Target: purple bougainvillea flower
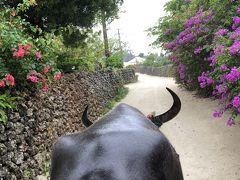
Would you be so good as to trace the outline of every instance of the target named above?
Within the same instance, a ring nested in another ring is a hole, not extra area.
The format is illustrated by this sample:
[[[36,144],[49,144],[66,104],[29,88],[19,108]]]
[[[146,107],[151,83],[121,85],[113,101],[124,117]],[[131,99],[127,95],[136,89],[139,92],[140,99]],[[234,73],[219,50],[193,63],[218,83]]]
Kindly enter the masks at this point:
[[[221,111],[217,111],[217,110],[213,112],[213,117],[218,118],[222,116],[222,115]]]
[[[199,47],[194,50],[194,54],[200,54],[201,50],[202,52],[202,47]]]
[[[227,126],[231,126],[235,124],[234,118],[232,117],[231,117],[227,120],[227,124],[226,122]]]
[[[240,97],[239,96],[235,96],[233,99],[232,103],[234,107],[238,108],[240,105]]]
[[[225,46],[221,45],[219,45],[215,48],[214,49],[214,54],[216,55],[223,54],[225,50]]]
[[[240,17],[236,16],[234,16],[233,19],[234,24],[239,24],[240,22]]]
[[[186,65],[185,65],[181,63],[180,62],[178,66],[178,70],[180,77],[180,78],[182,81],[185,77]]]
[[[240,5],[237,9],[237,13],[240,13]]]
[[[226,64],[222,64],[220,68],[222,70],[229,70]]]
[[[237,67],[236,69],[235,65],[233,68],[232,66],[231,72],[225,75],[225,78],[229,81],[237,81],[240,77],[240,71],[238,69]]]
[[[228,89],[226,85],[224,84],[218,84],[220,85],[216,85],[215,88],[217,91],[217,93],[223,94],[221,93],[226,93]]]
[[[220,29],[213,34],[218,35],[223,35],[229,31],[226,29]]]
[[[231,55],[238,54],[240,55],[240,43],[238,39],[235,39],[234,43],[233,44],[229,49],[229,51]]]

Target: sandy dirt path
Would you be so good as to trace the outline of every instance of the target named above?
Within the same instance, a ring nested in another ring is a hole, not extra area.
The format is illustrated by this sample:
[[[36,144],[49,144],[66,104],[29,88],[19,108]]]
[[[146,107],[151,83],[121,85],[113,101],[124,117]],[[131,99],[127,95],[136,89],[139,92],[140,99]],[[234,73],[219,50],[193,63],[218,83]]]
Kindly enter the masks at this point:
[[[227,127],[225,119],[229,118],[227,114],[221,119],[212,118],[212,112],[219,103],[210,99],[201,99],[194,96],[194,94],[178,87],[172,78],[157,77],[139,74],[139,82],[127,85],[130,91],[128,95],[121,101],[137,108],[146,114],[155,110],[157,114],[164,112],[170,108],[172,104],[172,98],[165,88],[168,87],[178,94],[182,102],[182,108],[180,114],[171,121],[165,124],[161,127],[161,131],[166,135],[180,155],[181,162],[185,180],[240,180],[240,123],[232,127]]]

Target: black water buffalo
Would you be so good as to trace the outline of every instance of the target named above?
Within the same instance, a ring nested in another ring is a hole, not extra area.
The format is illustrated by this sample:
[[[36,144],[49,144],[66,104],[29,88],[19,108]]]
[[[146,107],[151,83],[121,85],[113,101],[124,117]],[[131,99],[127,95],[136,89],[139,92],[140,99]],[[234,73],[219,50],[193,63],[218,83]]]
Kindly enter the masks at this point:
[[[87,117],[87,107],[84,112],[82,119],[84,125],[88,127],[84,132],[60,137],[54,146],[52,155],[51,180],[183,180],[183,177],[179,158],[171,144],[163,134],[159,131],[159,127],[165,122],[176,116],[180,110],[181,106],[180,100],[174,92],[167,88],[173,98],[174,102],[171,108],[166,113],[151,118],[150,120],[138,110],[126,104],[120,104],[113,110],[94,124],[89,121]]]

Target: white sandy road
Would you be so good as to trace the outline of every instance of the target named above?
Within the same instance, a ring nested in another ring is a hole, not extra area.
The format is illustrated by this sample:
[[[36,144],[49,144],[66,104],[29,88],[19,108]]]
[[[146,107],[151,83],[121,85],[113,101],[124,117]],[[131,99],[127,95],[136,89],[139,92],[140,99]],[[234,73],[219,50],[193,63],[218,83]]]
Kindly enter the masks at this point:
[[[121,101],[137,108],[146,114],[155,110],[157,114],[164,112],[170,108],[172,104],[172,99],[170,94],[166,91],[165,87],[168,87],[178,94],[182,102],[182,108],[180,113],[171,121],[163,125],[161,129],[173,145],[178,153],[179,153],[185,180],[240,180],[240,123],[232,127],[227,127],[226,125],[227,113],[222,119],[214,119],[212,116],[212,112],[219,103],[210,99],[201,99],[194,96],[194,93],[178,88],[173,79],[169,78],[157,77],[139,74],[139,82],[127,85],[129,88],[129,94]]]

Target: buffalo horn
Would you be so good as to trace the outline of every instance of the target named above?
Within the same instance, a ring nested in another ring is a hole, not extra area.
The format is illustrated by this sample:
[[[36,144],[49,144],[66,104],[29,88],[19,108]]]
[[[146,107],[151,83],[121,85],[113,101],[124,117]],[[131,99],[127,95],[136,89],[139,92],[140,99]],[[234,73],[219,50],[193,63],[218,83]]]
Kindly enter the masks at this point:
[[[159,127],[164,123],[170,120],[176,116],[179,112],[181,108],[181,102],[179,98],[171,89],[167,88],[166,88],[170,93],[173,99],[173,104],[171,108],[166,112],[162,114],[157,116],[153,116],[151,119],[153,123]]]

